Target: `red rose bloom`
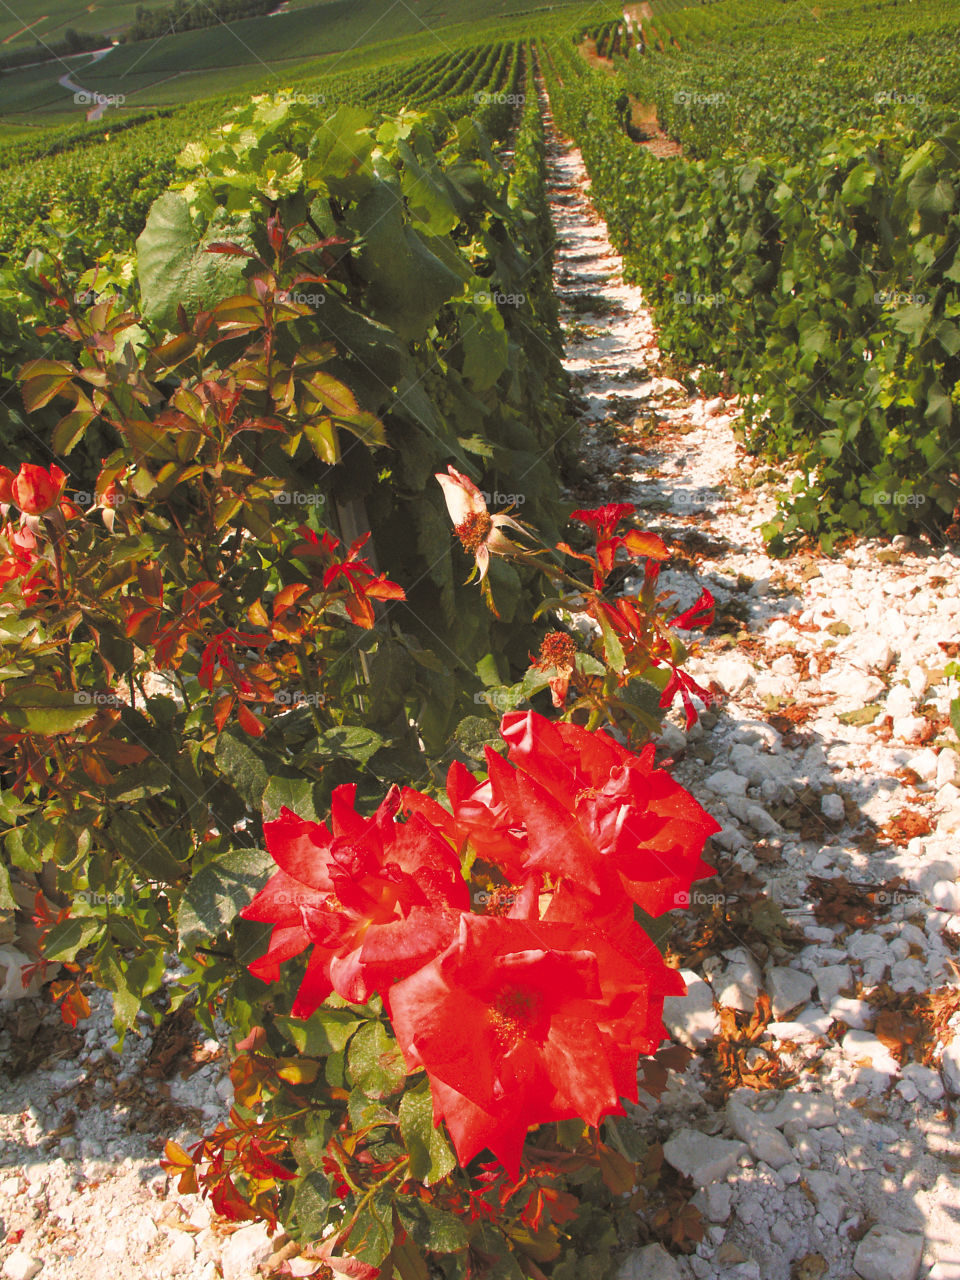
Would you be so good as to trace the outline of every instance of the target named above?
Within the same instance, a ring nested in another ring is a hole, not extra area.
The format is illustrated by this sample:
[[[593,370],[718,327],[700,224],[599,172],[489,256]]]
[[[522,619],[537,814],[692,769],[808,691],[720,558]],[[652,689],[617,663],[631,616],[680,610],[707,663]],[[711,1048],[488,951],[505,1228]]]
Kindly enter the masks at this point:
[[[637,1097],[636,1068],[638,1054],[653,1052],[663,1037],[662,1008],[665,994],[682,994],[683,982],[649,943],[642,963],[627,958],[595,931],[580,925],[463,914],[456,937],[441,955],[391,988],[390,1005],[394,1029],[410,1070],[425,1067],[432,1087],[435,1123],[445,1121],[461,1166],[488,1147],[515,1179],[526,1133],[532,1125],[581,1116],[595,1126],[605,1114],[622,1113],[620,1096]]]
[[[405,811],[419,813],[446,836],[459,855],[468,843],[482,860],[502,868],[510,879],[520,879],[526,862],[527,838],[519,819],[513,816],[506,804],[495,797],[490,781],[480,782],[461,762],[454,762],[450,767],[447,778],[447,793],[452,813],[428,796],[409,788],[402,790],[402,801]]]
[[[488,766],[494,793],[526,827],[528,835],[527,869],[568,879],[588,895],[609,898],[623,892],[652,916],[676,907],[677,893],[688,891],[692,882],[714,872],[701,856],[705,840],[721,827],[666,771],[654,769],[652,743],[638,757],[606,734],[565,723],[554,724],[534,712],[504,715],[500,732],[508,744],[510,764],[489,751]]]
[[[11,484],[12,501],[27,515],[39,515],[48,511],[58,503],[66,484],[67,476],[55,463],[48,470],[37,465],[24,463]]]
[[[447,945],[456,930],[459,910],[469,907],[469,893],[461,875],[459,861],[445,839],[417,814],[404,823],[394,821],[401,799],[395,787],[370,819],[355,813],[355,786],[340,786],[332,793],[331,832],[325,824],[305,821],[284,808],[279,819],[264,825],[267,848],[280,868],[242,913],[242,918],[275,923],[267,953],[249,966],[250,971],[267,982],[278,980],[280,963],[313,946],[306,972],[291,1012],[296,1017],[308,1017],[334,990],[346,1000],[364,1004],[376,990],[385,996],[395,978],[409,975]]]

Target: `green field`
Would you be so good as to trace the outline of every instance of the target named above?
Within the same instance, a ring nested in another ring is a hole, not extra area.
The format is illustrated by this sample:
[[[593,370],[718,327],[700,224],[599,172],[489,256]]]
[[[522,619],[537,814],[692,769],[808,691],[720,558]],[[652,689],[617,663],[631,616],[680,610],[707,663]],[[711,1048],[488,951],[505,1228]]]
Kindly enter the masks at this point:
[[[310,76],[337,74],[356,66],[358,57],[366,66],[408,57],[447,53],[460,41],[519,37],[558,17],[561,25],[580,25],[591,16],[606,16],[613,11],[608,3],[585,5],[582,0],[488,0],[480,10],[472,0],[415,0],[411,5],[375,0],[298,0],[289,12],[196,30],[119,47],[92,65],[87,55],[0,74],[0,143],[8,141],[2,132],[8,122],[20,126],[68,117],[81,122],[87,107],[75,104],[73,93],[56,83],[67,69],[81,87],[100,94],[122,96],[123,104],[107,113],[112,117],[143,107],[182,104],[240,90],[273,90]],[[131,17],[134,5],[116,5],[109,10]]]
[[[78,0],[36,0],[31,6],[19,5],[15,7],[17,16],[9,9],[0,7],[0,53],[25,48],[36,43],[53,43],[63,39],[65,31],[70,28],[83,32],[102,33],[105,37],[116,38],[133,22],[138,4],[148,9],[160,7],[155,0],[100,0],[85,4]]]

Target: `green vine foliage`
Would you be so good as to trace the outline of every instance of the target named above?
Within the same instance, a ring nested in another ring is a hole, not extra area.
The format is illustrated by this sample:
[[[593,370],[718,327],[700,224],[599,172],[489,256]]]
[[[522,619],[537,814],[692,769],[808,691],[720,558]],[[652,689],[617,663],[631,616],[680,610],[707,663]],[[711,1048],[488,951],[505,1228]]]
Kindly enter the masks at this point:
[[[637,82],[636,54],[624,82],[588,66],[569,43],[554,43],[546,66],[557,121],[581,146],[599,208],[655,312],[663,346],[685,361],[707,364],[729,375],[742,397],[748,447],[799,466],[801,473],[765,534],[774,550],[804,535],[819,536],[828,549],[839,535],[927,530],[936,537],[951,522],[960,492],[957,461],[960,454],[960,301],[958,127],[933,112],[927,131],[898,116],[872,118],[866,128],[832,116],[816,135],[804,134],[807,150],[750,154],[730,146],[733,121],[707,107],[684,105],[699,94],[683,86],[662,114],[691,136],[692,155],[662,161],[631,141],[623,127],[627,85]],[[651,54],[666,85],[686,86],[673,55]],[[782,77],[771,72],[766,93],[776,99]],[[737,105],[734,88],[719,80],[730,93],[714,96]],[[773,66],[782,52],[778,46],[765,58]],[[705,80],[698,98],[709,99]]]
[[[331,249],[330,283],[299,286],[309,311],[294,327],[307,340],[332,339],[339,352],[329,371],[349,384],[362,407],[383,421],[387,448],[371,455],[363,445],[313,441],[299,446],[325,464],[320,484],[329,502],[362,505],[382,567],[409,587],[404,629],[456,656],[419,724],[429,751],[439,751],[459,719],[473,707],[478,662],[492,663],[505,681],[513,665],[524,665],[530,642],[513,624],[532,610],[517,572],[502,562],[492,572],[499,619],[486,612],[474,589],[462,586],[469,565],[453,542],[433,473],[451,464],[474,475],[483,491],[512,498],[550,539],[558,533],[556,444],[565,422],[566,397],[552,298],[546,286],[551,258],[542,220],[525,209],[526,168],[521,163],[511,179],[498,163],[481,127],[471,118],[452,123],[441,111],[383,119],[348,107],[327,118],[307,105],[264,97],[239,110],[214,144],[187,147],[179,180],[153,207],[138,243],[139,277],[148,323],[173,328],[177,306],[210,307],[241,288],[248,260],[206,252],[214,241],[228,240],[250,249],[263,250],[267,215],[274,212],[306,242],[320,235],[341,241]]]

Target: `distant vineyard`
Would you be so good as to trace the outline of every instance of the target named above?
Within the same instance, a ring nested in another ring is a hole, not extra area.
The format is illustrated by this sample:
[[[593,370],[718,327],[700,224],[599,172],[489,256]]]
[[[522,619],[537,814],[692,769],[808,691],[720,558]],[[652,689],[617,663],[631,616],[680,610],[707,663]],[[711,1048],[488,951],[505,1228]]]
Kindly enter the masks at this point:
[[[829,541],[845,532],[943,528],[960,498],[960,227],[957,92],[960,82],[960,7],[955,3],[825,3],[814,18],[795,7],[758,0],[731,0],[723,4],[680,8],[643,26],[647,41],[615,60],[615,71],[589,64],[570,39],[551,42],[547,74],[560,122],[579,142],[593,180],[594,193],[633,274],[655,307],[663,346],[688,362],[706,362],[730,376],[745,399],[749,443],[773,457],[798,460],[803,472],[781,518],[766,530],[775,543],[802,533],[820,533]],[[666,137],[672,148],[642,145]]]

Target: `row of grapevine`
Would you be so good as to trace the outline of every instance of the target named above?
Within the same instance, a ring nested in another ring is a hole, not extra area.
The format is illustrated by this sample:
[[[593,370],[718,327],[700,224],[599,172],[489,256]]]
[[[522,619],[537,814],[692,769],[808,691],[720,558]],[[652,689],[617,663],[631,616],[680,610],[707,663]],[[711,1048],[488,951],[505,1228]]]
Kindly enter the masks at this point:
[[[777,20],[756,0],[732,0],[722,6],[680,9],[670,16],[670,38],[659,52],[653,47],[647,57],[632,57],[622,71],[622,86],[645,103],[655,103],[661,125],[683,145],[686,154],[701,157],[731,146],[744,153],[779,154],[799,160],[840,128],[881,128],[893,121],[929,134],[955,119],[956,94],[960,77],[959,25],[955,10],[930,0],[906,11],[890,2],[881,6],[890,19],[879,27],[875,4],[827,3],[816,18],[794,10]]]
[[[895,112],[853,124],[849,96],[831,106],[832,90],[822,83],[820,125],[802,128],[803,141],[764,150],[760,141],[766,126],[774,143],[797,80],[788,74],[793,26],[781,27],[752,79],[741,62],[733,26],[726,45],[750,96],[751,129],[745,146],[729,123],[740,118],[735,80],[713,80],[728,73],[717,48],[704,40],[697,55],[649,53],[616,78],[590,68],[569,42],[553,42],[548,67],[556,117],[582,148],[597,200],[634,277],[656,310],[664,345],[686,360],[706,363],[729,375],[745,399],[748,442],[774,457],[799,460],[802,471],[782,515],[765,530],[776,546],[789,537],[819,533],[827,544],[847,531],[939,530],[949,523],[960,493],[960,372],[959,127],[945,117],[932,94],[922,119]],[[691,65],[698,67],[698,90],[676,88],[676,108],[691,124],[677,133],[692,154],[665,162],[630,142],[619,123],[630,90],[641,96],[644,75],[661,77],[657,104],[669,121],[669,76],[688,86]],[[672,22],[724,24],[735,13],[749,10],[761,26],[769,10],[754,0],[736,0],[734,5],[677,12]],[[889,43],[879,39],[852,72],[869,84],[889,74]],[[831,57],[829,38],[855,29],[848,4],[834,26],[816,25],[822,57]],[[936,17],[937,6],[918,5],[918,30]],[[901,29],[915,19],[887,5]],[[765,93],[772,114],[768,120],[756,102]],[[910,54],[918,66],[931,62],[918,48]]]

